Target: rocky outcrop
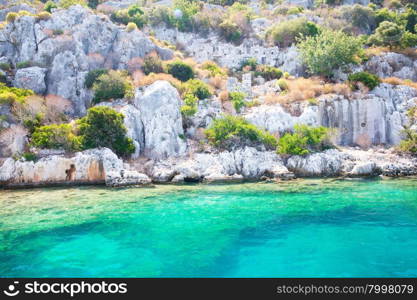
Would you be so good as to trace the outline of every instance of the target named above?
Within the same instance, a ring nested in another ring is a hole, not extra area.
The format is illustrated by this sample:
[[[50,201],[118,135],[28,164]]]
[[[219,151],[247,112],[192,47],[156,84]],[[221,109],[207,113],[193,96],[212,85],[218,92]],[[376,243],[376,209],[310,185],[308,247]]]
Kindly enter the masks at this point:
[[[402,54],[391,52],[383,54],[374,56],[363,66],[365,70],[377,75],[382,78],[391,77],[396,77],[404,79],[417,80],[417,61],[413,61],[410,57]]]
[[[25,146],[27,142],[27,138],[28,132],[24,127],[20,125],[13,124],[7,128],[0,131],[0,157],[10,157],[16,154],[24,152]]]
[[[280,105],[276,104],[277,105],[263,105],[255,107],[247,112],[243,117],[252,123],[273,133],[282,133],[285,131],[293,129],[295,124],[306,124],[312,126],[319,126],[319,111],[317,106],[312,106],[306,105],[303,110],[302,114],[300,116],[296,116],[292,115],[287,111]]]
[[[157,81],[145,89],[143,93],[137,92],[135,100],[135,105],[138,109],[140,113],[140,117],[143,127],[143,152],[145,156],[157,160],[164,159],[171,156],[178,156],[184,154],[186,149],[186,144],[184,140],[184,134],[182,122],[182,117],[180,112],[181,100],[177,90],[169,83],[165,81]]]
[[[293,172],[299,176],[305,177],[318,176],[338,176],[342,174],[342,162],[345,157],[342,153],[336,150],[332,149],[333,150],[328,150],[321,153],[315,153],[304,157],[302,156],[293,156],[288,159],[286,165],[289,170]]]
[[[65,10],[61,9],[55,10],[50,18],[46,20],[40,20],[33,16],[22,16],[0,31],[0,57],[6,57],[14,64],[21,62],[30,62],[34,65],[42,66],[48,69],[48,75],[46,79],[46,92],[71,100],[74,104],[76,115],[83,115],[92,97],[92,93],[84,87],[84,78],[87,72],[93,69],[104,68],[125,69],[132,59],[141,58],[153,51],[158,52],[164,60],[172,57],[172,50],[161,48],[153,43],[141,31],[128,32],[110,21],[107,16],[95,14],[86,8],[77,5]]]
[[[291,47],[283,49],[276,47],[269,47],[264,45],[262,41],[255,39],[245,39],[241,45],[235,45],[224,41],[216,34],[212,33],[207,37],[201,37],[193,33],[188,33],[180,32],[176,30],[163,27],[152,28],[152,31],[158,39],[181,45],[196,61],[201,62],[209,60],[216,60],[221,66],[233,69],[240,67],[242,61],[252,57],[257,59],[258,63],[263,64],[280,67],[282,70],[298,76],[304,74],[304,69],[295,47]]]
[[[32,186],[62,184],[96,184],[105,183],[111,186],[132,185],[137,185],[146,184],[150,182],[146,175],[133,171],[125,170],[123,163],[111,150],[105,148],[101,149],[94,149],[76,153],[73,157],[67,157],[63,155],[53,155],[42,158],[36,162],[30,161],[15,160],[9,157],[0,168],[0,185],[9,186]]]
[[[324,126],[338,129],[337,143],[341,145],[358,145],[364,147],[368,147],[372,145],[384,144],[393,145],[398,144],[401,139],[401,131],[407,122],[406,113],[409,108],[415,104],[417,94],[417,90],[406,86],[395,86],[387,84],[382,84],[369,94],[361,96],[358,100],[349,100],[340,95],[322,96],[319,102],[319,123]]]
[[[257,151],[255,148],[247,147],[233,152],[226,151],[217,153],[196,153],[191,157],[180,160],[170,160],[158,163],[149,168],[149,174],[155,182],[167,182],[172,181],[176,182],[221,181],[248,179],[261,179],[261,177],[290,179],[294,175],[286,169],[281,158],[273,152]]]
[[[17,70],[15,75],[14,82],[14,86],[20,88],[29,89],[33,91],[38,94],[44,94],[46,90],[46,85],[45,80],[46,72],[47,70],[45,68],[35,67],[26,68]]]

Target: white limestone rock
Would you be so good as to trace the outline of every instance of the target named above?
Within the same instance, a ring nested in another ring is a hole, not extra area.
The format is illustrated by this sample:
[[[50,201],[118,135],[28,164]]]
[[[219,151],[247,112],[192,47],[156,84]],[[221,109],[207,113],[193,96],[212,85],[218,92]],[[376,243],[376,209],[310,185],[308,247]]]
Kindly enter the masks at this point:
[[[116,187],[124,186],[141,185],[147,185],[151,183],[151,179],[146,175],[138,172],[137,171],[127,170],[122,170],[118,172],[111,171],[106,173],[105,181],[107,186]]]
[[[182,123],[182,117],[180,112],[181,100],[177,90],[169,83],[165,81],[157,81],[145,89],[143,95],[137,95],[135,100],[135,104],[140,112],[143,126],[144,144],[143,152],[145,156],[157,160],[164,159],[171,156],[179,156],[184,154],[186,150],[186,144],[181,137],[184,133]]]
[[[28,67],[30,68],[25,68],[17,70],[15,75],[14,82],[14,86],[20,88],[33,90],[37,94],[44,94],[46,90],[45,76],[46,76],[47,69],[38,67]]]
[[[345,159],[345,155],[337,150],[332,149],[322,152],[318,153],[314,153],[306,156],[291,156],[287,161],[286,166],[289,170],[293,172],[298,176],[306,177],[321,176],[336,176],[342,174],[343,160]]]
[[[9,128],[3,129],[0,133],[0,157],[9,157],[24,152],[25,146],[27,143],[27,139],[28,131],[24,127],[20,125],[12,124]]]

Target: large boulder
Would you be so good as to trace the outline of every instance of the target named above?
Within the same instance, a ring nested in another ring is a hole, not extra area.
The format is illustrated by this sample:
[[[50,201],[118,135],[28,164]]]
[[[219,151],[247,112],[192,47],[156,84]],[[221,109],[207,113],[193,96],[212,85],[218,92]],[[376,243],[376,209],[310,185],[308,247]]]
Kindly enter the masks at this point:
[[[44,94],[46,90],[46,86],[45,79],[47,69],[38,67],[28,67],[30,68],[25,68],[17,70],[15,75],[14,82],[14,86],[21,88],[33,90],[36,94]]]
[[[182,117],[180,112],[181,100],[177,90],[169,83],[165,81],[157,81],[144,90],[143,94],[137,92],[135,103],[140,112],[143,129],[144,147],[143,152],[145,156],[157,160],[164,159],[171,156],[179,156],[185,153],[186,148],[186,144],[183,138],[184,132],[182,122]]]
[[[305,156],[291,156],[287,161],[286,166],[289,170],[293,172],[298,176],[306,177],[319,176],[334,176],[341,175],[343,170],[343,161],[345,158],[344,154],[337,150],[331,149],[320,153],[316,153]]]

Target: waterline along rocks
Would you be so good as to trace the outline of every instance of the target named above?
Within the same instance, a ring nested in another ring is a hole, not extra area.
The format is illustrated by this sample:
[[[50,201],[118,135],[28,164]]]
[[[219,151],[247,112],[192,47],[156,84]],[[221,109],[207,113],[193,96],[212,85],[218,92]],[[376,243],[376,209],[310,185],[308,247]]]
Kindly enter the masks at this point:
[[[368,6],[369,1],[344,1],[330,5],[312,0],[238,3],[233,0],[221,6],[202,1],[196,6],[188,0],[163,1],[151,4],[121,1],[101,1],[96,8],[88,1],[76,1],[82,5],[41,4],[36,1],[0,1],[0,186],[13,187],[64,184],[105,184],[109,186],[144,185],[156,183],[213,182],[245,180],[288,180],[300,177],[321,177],[412,176],[417,174],[417,34],[412,16],[417,13],[413,5],[400,3],[389,11],[396,17],[384,22],[378,19],[386,9],[386,3]],[[400,26],[401,30],[397,40],[387,38],[380,26]],[[366,21],[358,22],[356,15],[366,13]],[[326,17],[319,11],[331,7]],[[337,43],[326,43],[337,38]]]

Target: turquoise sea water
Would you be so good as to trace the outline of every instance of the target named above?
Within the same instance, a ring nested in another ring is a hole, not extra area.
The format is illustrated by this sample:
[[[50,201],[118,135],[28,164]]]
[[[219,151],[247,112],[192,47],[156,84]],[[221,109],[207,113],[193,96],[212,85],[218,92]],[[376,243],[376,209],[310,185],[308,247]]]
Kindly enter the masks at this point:
[[[316,179],[277,183],[249,183],[229,185],[213,185],[157,186],[153,188],[112,189],[101,187],[54,188],[11,191],[0,190],[0,277],[248,277],[387,277],[417,277],[417,179],[377,180],[320,180]]]

